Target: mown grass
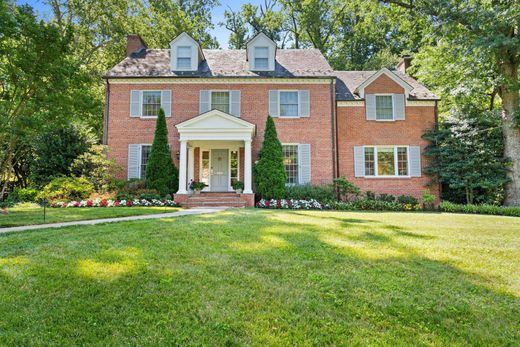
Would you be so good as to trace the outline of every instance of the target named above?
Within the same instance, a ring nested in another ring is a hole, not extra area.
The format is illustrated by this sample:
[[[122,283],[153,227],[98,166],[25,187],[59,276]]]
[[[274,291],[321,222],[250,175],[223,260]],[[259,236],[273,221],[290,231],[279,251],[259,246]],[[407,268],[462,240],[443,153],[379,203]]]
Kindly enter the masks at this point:
[[[508,217],[407,213],[371,213],[251,210],[230,210],[216,214],[78,227],[3,235],[0,239],[0,345],[262,345],[518,345],[520,341],[520,220]]]
[[[168,212],[175,212],[180,208],[166,207],[117,207],[95,208],[46,208],[46,215],[44,223],[44,212],[42,207],[15,207],[9,209],[9,214],[0,214],[0,228],[4,227],[50,223],[65,222],[106,218],[122,217],[127,216],[153,214]]]

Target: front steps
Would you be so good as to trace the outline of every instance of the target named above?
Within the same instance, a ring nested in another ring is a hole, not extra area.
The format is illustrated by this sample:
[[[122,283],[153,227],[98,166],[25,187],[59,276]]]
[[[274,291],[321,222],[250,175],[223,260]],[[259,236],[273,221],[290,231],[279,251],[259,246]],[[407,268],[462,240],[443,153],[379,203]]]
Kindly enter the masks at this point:
[[[180,204],[184,207],[190,208],[197,207],[214,207],[218,206],[233,207],[238,208],[247,206],[247,203],[242,199],[240,195],[233,192],[202,192],[199,194],[193,194],[188,196],[185,202]]]

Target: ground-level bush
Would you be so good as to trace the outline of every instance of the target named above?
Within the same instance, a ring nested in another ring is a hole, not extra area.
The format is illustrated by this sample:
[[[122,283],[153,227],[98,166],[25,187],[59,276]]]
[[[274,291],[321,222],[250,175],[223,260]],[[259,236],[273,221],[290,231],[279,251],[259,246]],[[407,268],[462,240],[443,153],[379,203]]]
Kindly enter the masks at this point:
[[[370,199],[361,199],[357,200],[344,202],[332,201],[327,204],[330,209],[337,210],[355,210],[378,211],[414,211],[422,209],[419,204],[411,205],[413,204],[403,204],[399,202],[392,202],[380,200]]]
[[[496,215],[511,216],[520,217],[520,207],[516,207],[498,206],[486,204],[479,205],[469,204],[457,204],[450,202],[446,201],[441,203],[439,207],[441,211],[445,212],[456,213],[484,214],[492,215]]]
[[[9,200],[14,203],[23,202],[34,202],[39,191],[33,188],[20,188],[14,190],[9,194],[8,199]]]
[[[319,201],[327,201],[335,199],[335,194],[333,185],[316,185],[307,184],[303,185],[286,186],[285,199],[302,200],[309,200],[313,199]]]
[[[39,200],[46,200],[50,201],[63,200],[72,200],[88,198],[94,191],[92,184],[82,177],[78,178],[74,177],[59,177],[54,179],[42,189],[42,191],[35,197]]]

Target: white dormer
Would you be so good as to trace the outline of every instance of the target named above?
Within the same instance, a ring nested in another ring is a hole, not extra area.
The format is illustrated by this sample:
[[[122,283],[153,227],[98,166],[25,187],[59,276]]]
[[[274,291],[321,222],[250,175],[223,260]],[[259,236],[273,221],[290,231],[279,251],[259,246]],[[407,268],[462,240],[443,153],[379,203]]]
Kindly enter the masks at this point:
[[[247,43],[247,59],[249,63],[249,69],[252,71],[274,71],[275,69],[276,43],[273,41],[266,35],[262,33],[259,33]]]
[[[200,63],[204,58],[202,51],[197,41],[192,38],[191,36],[184,32],[171,41],[170,46],[171,53],[170,57],[171,61],[171,71],[197,71]]]

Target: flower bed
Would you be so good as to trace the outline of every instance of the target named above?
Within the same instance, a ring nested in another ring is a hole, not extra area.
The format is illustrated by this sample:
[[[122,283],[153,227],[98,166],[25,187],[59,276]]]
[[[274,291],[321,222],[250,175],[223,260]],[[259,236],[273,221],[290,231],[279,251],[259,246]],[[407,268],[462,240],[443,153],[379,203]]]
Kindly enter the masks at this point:
[[[123,207],[142,206],[149,207],[147,206],[166,207],[176,207],[180,206],[176,202],[172,200],[144,199],[122,200],[102,199],[87,199],[87,200],[64,202],[55,202],[50,204],[51,207],[56,208],[70,208],[93,207]]]
[[[280,199],[273,199],[269,200],[263,199],[256,203],[257,208],[282,209],[305,209],[309,210],[312,209],[316,209],[321,210],[327,208],[327,205],[321,203],[316,200],[312,199],[308,200]]]

